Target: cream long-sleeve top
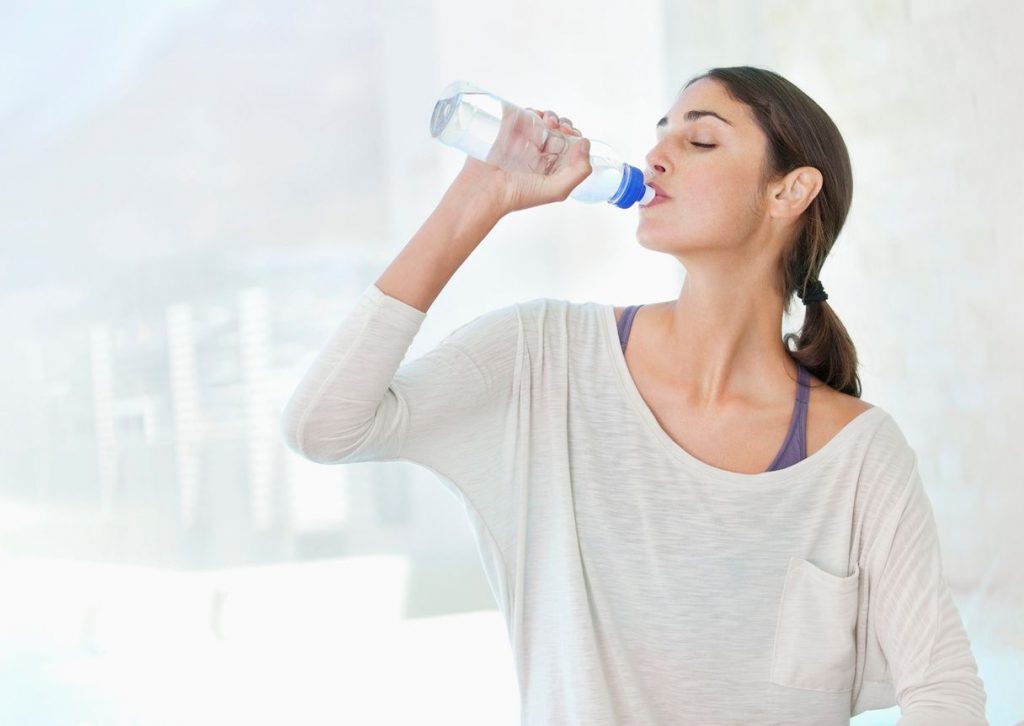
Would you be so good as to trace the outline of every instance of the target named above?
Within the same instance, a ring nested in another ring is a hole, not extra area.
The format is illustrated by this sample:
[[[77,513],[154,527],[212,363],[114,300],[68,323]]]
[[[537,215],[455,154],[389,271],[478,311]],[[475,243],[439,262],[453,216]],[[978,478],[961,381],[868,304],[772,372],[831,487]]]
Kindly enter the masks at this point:
[[[281,414],[281,431],[290,450],[322,464],[404,461],[427,467],[464,506],[514,655],[523,725],[649,726],[673,724],[844,724],[861,711],[899,705],[899,726],[985,725],[986,696],[966,633],[943,572],[935,518],[919,472],[917,457],[889,412],[876,405],[859,414],[820,449],[786,468],[751,475],[717,468],[686,452],[664,431],[638,391],[621,352],[613,305],[539,298],[488,311],[460,326],[420,358],[401,364],[426,314],[370,284],[303,376]]]

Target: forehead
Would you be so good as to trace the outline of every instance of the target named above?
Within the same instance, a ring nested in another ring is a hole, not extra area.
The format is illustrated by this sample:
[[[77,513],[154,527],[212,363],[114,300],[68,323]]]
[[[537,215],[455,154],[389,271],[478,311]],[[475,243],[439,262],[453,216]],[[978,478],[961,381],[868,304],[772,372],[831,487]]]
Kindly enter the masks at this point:
[[[671,127],[679,127],[692,122],[684,116],[690,111],[710,111],[728,120],[731,126],[709,117],[707,122],[715,126],[740,132],[744,131],[752,121],[746,106],[732,98],[722,84],[709,77],[697,81],[681,91],[672,106],[666,113],[667,125]]]

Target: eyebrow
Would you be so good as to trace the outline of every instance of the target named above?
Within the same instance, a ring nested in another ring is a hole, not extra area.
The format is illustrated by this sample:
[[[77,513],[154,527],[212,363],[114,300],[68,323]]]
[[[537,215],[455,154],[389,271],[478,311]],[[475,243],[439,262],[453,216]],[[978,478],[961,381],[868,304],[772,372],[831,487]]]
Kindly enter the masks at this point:
[[[713,111],[705,110],[692,110],[687,112],[684,116],[684,121],[694,121],[703,117],[708,116],[716,118],[731,126],[731,122]],[[657,127],[659,128],[667,125],[668,121],[667,116],[660,119],[657,123]]]

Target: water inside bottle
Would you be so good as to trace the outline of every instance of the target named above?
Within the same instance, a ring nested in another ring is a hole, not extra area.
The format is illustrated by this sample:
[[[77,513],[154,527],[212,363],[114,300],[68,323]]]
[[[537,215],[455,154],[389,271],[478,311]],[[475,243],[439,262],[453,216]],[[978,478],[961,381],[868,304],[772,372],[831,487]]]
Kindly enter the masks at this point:
[[[487,153],[498,137],[503,113],[502,102],[489,93],[471,90],[463,90],[470,84],[451,84],[458,88],[458,92],[450,95],[446,95],[436,103],[431,120],[431,134],[441,142],[459,149],[475,158],[486,161]]]

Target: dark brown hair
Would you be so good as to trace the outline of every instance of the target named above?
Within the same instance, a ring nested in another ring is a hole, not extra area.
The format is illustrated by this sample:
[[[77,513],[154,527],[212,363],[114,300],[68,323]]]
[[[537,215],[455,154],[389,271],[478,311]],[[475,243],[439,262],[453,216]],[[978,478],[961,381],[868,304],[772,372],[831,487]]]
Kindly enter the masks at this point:
[[[789,314],[793,293],[802,294],[811,281],[818,279],[821,268],[844,224],[852,201],[852,170],[847,148],[836,125],[820,106],[790,81],[769,70],[748,66],[711,69],[685,83],[684,89],[700,79],[709,78],[720,82],[732,98],[750,107],[759,126],[768,139],[761,185],[762,194],[770,182],[801,166],[810,166],[819,170],[823,178],[822,188],[803,214],[800,232],[784,252],[779,262],[777,283],[784,302],[784,313]],[[826,300],[806,305],[803,324],[799,333],[787,333],[782,341],[794,360],[834,389],[859,398],[861,391],[856,350],[846,329]],[[796,340],[796,350],[790,348],[790,340]]]

